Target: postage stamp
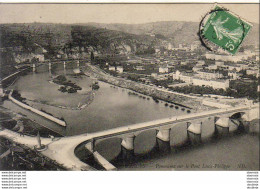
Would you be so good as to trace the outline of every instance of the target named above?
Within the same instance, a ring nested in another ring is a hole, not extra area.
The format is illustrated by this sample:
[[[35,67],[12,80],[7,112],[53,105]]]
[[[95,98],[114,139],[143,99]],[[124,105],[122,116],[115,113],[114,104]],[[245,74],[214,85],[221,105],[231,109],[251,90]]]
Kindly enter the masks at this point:
[[[227,10],[218,6],[214,6],[216,7],[208,14],[209,18],[207,19],[201,32],[203,37],[204,38],[209,41],[220,47],[233,55],[237,52],[240,46],[252,27],[252,25]]]

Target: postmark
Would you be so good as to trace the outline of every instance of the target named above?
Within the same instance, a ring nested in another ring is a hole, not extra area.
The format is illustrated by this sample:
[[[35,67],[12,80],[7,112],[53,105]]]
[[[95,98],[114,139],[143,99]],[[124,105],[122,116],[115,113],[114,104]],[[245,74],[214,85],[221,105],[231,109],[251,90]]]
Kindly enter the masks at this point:
[[[227,52],[233,55],[235,55],[240,47],[245,38],[248,34],[252,27],[252,24],[242,19],[238,16],[226,9],[216,5],[213,10],[206,14],[202,20],[200,24],[200,28],[199,35],[202,42],[205,47],[211,50],[215,49],[214,46],[220,47]]]

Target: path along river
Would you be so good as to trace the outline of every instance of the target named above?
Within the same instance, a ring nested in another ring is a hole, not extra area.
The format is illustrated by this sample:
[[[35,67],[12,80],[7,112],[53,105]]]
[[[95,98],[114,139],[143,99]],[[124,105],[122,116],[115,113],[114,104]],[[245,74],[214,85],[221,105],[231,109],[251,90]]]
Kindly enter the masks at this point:
[[[27,103],[40,110],[41,109],[52,114],[57,117],[63,117],[67,123],[67,127],[64,128],[35,114],[25,110],[9,101],[5,101],[4,106],[14,111],[19,112],[49,128],[65,136],[75,135],[85,133],[89,133],[132,124],[183,114],[187,114],[187,110],[175,109],[175,107],[165,106],[165,102],[161,102],[157,103],[147,96],[139,94],[134,96],[130,90],[111,86],[110,84],[99,82],[100,88],[94,92],[94,99],[88,106],[81,110],[62,109],[52,105],[76,107],[80,104],[84,104],[90,91],[90,86],[93,81],[89,77],[83,76],[76,78],[72,78],[73,69],[78,67],[73,63],[67,64],[65,71],[62,64],[53,66],[51,72],[48,71],[48,65],[44,65],[37,68],[37,72],[29,74],[20,78],[11,88],[16,89],[20,92],[22,96],[30,100]],[[182,123],[176,128],[171,130],[171,149],[169,153],[161,155],[159,151],[154,151],[156,143],[156,131],[150,131],[144,132],[137,136],[135,140],[135,153],[138,161],[126,164],[120,160],[115,159],[121,151],[120,139],[108,139],[97,144],[97,151],[107,159],[115,164],[120,169],[186,169],[194,169],[197,163],[197,168],[202,169],[203,164],[209,167],[216,164],[221,166],[218,168],[213,167],[208,169],[223,169],[224,164],[231,167],[227,169],[242,169],[237,166],[244,163],[247,169],[259,169],[259,141],[258,136],[244,135],[236,135],[228,139],[216,142],[209,140],[214,131],[213,120],[209,120],[202,125],[202,134],[203,144],[197,147],[177,147],[186,142],[187,137],[186,128]],[[52,77],[60,74],[64,74],[83,89],[79,93],[69,94],[58,91],[59,86],[49,82]],[[231,132],[237,128],[230,128]],[[185,167],[187,163],[189,167]]]

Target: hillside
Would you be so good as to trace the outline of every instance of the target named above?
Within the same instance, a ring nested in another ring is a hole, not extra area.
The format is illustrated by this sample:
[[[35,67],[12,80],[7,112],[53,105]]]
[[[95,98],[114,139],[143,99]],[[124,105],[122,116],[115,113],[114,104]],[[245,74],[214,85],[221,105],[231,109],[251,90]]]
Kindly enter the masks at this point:
[[[164,36],[173,40],[174,45],[177,46],[181,43],[184,44],[189,44],[199,39],[197,34],[199,29],[199,23],[197,22],[170,21],[165,22],[157,22],[142,24],[111,24],[91,23],[87,24],[96,27],[110,29],[138,35],[143,34],[159,34]],[[259,47],[259,24],[253,23],[253,27],[243,44],[245,46],[254,45],[258,45]]]
[[[15,47],[22,46],[24,51],[30,51],[30,47],[35,43],[41,46],[46,49],[50,53],[56,53],[60,51],[70,53],[76,50],[73,48],[75,48],[85,52],[94,51],[101,52],[120,53],[142,51],[142,50],[150,47],[153,42],[154,44],[154,39],[149,36],[145,35],[139,35],[131,34],[120,31],[113,31],[108,29],[98,28],[91,26],[70,25],[58,24],[33,23],[31,24],[4,24],[0,25],[0,48]]]
[[[15,61],[16,63],[23,62],[27,60],[31,61],[33,58],[37,58],[37,48],[41,47],[42,51],[46,51],[44,58],[70,58],[74,59],[81,58],[88,58],[91,52],[95,54],[126,54],[130,53],[139,54],[150,54],[154,53],[156,48],[164,46],[166,49],[169,42],[173,44],[176,48],[180,44],[185,44],[189,46],[192,42],[199,40],[198,34],[198,29],[199,23],[193,22],[184,22],[171,21],[167,22],[157,22],[142,24],[102,24],[98,23],[76,24],[59,24],[39,23],[17,24],[0,24],[0,34],[1,62]],[[259,46],[259,24],[255,24],[243,44],[244,49],[253,47],[251,46]]]

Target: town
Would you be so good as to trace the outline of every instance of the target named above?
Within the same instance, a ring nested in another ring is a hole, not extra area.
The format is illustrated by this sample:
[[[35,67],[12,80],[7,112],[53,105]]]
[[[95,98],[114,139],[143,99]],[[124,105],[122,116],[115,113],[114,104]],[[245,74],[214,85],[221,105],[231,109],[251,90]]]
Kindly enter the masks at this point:
[[[260,89],[259,84],[259,44],[253,40],[258,33],[254,29],[248,37],[248,43],[243,43],[236,55],[231,55],[223,50],[211,51],[204,47],[196,34],[198,22],[177,22],[173,21],[150,23],[134,26],[138,28],[133,33],[127,26],[97,25],[89,23],[85,25],[32,23],[26,24],[0,24],[1,37],[0,52],[1,62],[0,113],[1,163],[6,170],[109,170],[134,168],[147,169],[164,169],[167,165],[162,164],[164,155],[168,155],[167,162],[178,161],[174,157],[180,157],[179,162],[190,156],[181,155],[194,148],[199,152],[202,145],[218,145],[219,149],[229,144],[228,140],[219,140],[226,137],[232,140],[253,140],[254,143],[259,142],[254,138],[259,132],[259,123],[258,114]],[[247,161],[247,167],[256,169],[255,163],[258,159],[254,158],[253,163]],[[206,169],[226,169],[226,166],[210,166]],[[169,27],[175,31],[171,33],[159,29]],[[222,165],[222,159],[218,158],[213,165]],[[201,169],[198,165],[190,169]],[[237,166],[227,168],[237,170]],[[224,150],[216,150],[223,154]],[[197,162],[190,162],[191,166]],[[208,161],[204,165],[211,165]],[[183,169],[182,165],[176,169]],[[247,145],[243,150],[248,150]],[[237,146],[234,141],[233,146]]]
[[[222,53],[217,54],[204,51],[199,48],[199,41],[197,41],[193,44],[185,46],[182,44],[174,48],[169,42],[166,47],[164,46],[155,48],[155,53],[151,55],[138,56],[134,55],[126,55],[125,60],[116,61],[115,58],[113,59],[105,57],[98,58],[94,63],[100,67],[100,68],[114,76],[126,78],[135,81],[165,89],[182,93],[193,95],[216,95],[233,98],[240,98],[245,97],[249,99],[257,100],[260,91],[259,80],[259,49],[257,46],[252,50],[246,50],[240,53],[235,57],[222,52]]]

